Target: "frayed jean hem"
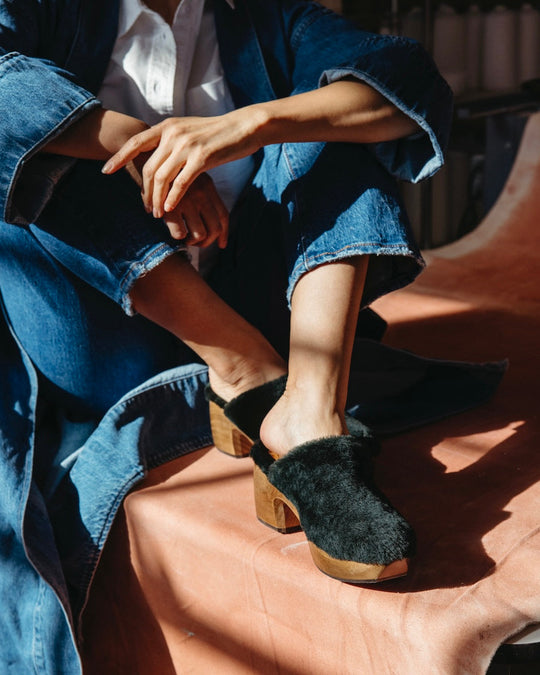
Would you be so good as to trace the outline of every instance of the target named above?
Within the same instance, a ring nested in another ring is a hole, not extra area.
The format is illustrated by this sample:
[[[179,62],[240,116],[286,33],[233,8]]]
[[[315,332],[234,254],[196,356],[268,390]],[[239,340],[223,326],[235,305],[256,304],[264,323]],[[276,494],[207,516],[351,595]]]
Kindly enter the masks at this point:
[[[322,265],[345,260],[349,258],[366,255],[375,257],[370,262],[370,267],[377,265],[376,259],[385,256],[405,259],[398,263],[403,269],[381,281],[371,281],[369,269],[361,305],[363,307],[367,306],[376,299],[388,293],[408,285],[422,272],[426,265],[425,261],[418,253],[402,243],[391,245],[383,245],[371,243],[356,243],[347,245],[335,251],[326,251],[313,255],[300,257],[290,275],[287,290],[287,302],[290,310],[292,297],[296,285],[302,276]]]
[[[119,302],[124,312],[129,316],[134,316],[137,312],[133,305],[130,295],[132,289],[136,281],[144,276],[160,264],[167,258],[173,254],[181,252],[187,256],[186,248],[184,244],[180,244],[175,247],[167,243],[162,243],[155,246],[140,260],[133,262],[120,282],[119,290],[120,292]]]

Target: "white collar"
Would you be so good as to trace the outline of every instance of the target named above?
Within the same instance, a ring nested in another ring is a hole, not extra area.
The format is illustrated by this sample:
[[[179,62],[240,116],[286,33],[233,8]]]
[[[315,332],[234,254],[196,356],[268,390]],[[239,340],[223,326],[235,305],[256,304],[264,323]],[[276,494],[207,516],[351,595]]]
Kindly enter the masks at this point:
[[[146,11],[152,11],[140,0],[121,0],[118,29],[118,38],[128,32],[138,18],[140,14]],[[231,9],[235,9],[235,4],[234,0],[225,0]]]

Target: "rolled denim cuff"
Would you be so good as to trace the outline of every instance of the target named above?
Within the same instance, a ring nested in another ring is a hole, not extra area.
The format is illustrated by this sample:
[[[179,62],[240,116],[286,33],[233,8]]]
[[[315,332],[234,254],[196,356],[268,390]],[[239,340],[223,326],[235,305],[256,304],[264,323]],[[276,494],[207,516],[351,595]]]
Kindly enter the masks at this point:
[[[442,165],[443,153],[447,145],[452,117],[452,91],[438,71],[432,58],[417,41],[399,36],[374,34],[361,30],[343,17],[330,12],[316,3],[307,3],[300,0],[290,0],[283,4],[286,24],[291,36],[290,43],[294,57],[292,85],[293,93],[312,90],[344,77],[353,77],[373,87],[418,124],[425,133],[419,138],[400,139],[371,145],[371,151],[394,178],[416,182],[434,173]]]
[[[421,272],[425,267],[425,261],[417,250],[405,244],[381,246],[375,242],[360,242],[349,244],[337,250],[321,252],[299,259],[290,276],[287,291],[287,301],[290,309],[292,296],[297,283],[304,274],[324,264],[339,262],[358,256],[373,256],[368,272],[368,277],[361,303],[361,309],[367,307],[378,298],[386,294],[404,287],[411,283]]]
[[[27,225],[36,219],[52,195],[56,184],[73,164],[73,159],[52,155],[39,155],[41,148],[76,121],[100,105],[94,95],[73,81],[73,75],[48,61],[13,52],[0,56],[0,115],[2,119],[0,134],[0,152],[4,169],[0,173],[0,216],[7,222],[20,225]]]
[[[432,78],[426,80],[425,91],[417,92],[418,98],[413,100],[405,87],[401,92],[397,82],[393,82],[390,75],[374,68],[370,73],[368,59],[362,68],[350,67],[337,68],[325,71],[320,78],[319,86],[324,86],[333,82],[352,77],[370,86],[390,101],[393,105],[416,123],[423,133],[416,133],[404,138],[372,144],[367,146],[388,171],[396,178],[416,183],[436,173],[444,163],[444,153],[447,143],[447,130],[450,125],[450,116],[452,108],[452,93],[444,81],[434,70]],[[412,59],[419,58],[413,42],[408,47],[407,55]],[[425,102],[430,99],[437,101],[436,105],[428,106]]]

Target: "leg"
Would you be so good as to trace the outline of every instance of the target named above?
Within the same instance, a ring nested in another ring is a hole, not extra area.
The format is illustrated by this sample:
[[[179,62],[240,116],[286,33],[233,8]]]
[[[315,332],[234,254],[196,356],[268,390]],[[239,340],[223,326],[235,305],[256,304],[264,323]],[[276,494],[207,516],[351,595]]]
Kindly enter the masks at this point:
[[[407,217],[402,207],[396,183],[363,146],[305,143],[265,147],[265,156],[253,182],[231,214],[231,234],[229,246],[222,254],[208,281],[219,295],[263,333],[284,357],[289,352],[290,310],[294,288],[303,275],[325,264],[359,256],[370,256],[361,303],[363,309],[381,295],[410,283],[422,269],[423,261],[413,240]]]
[[[263,425],[261,433],[274,453],[282,454],[304,438],[342,433],[344,402],[348,380],[350,356],[359,308],[383,293],[411,282],[422,268],[422,261],[411,237],[395,183],[364,147],[347,145],[299,144],[268,148],[251,190],[231,216],[237,230],[211,279],[212,284],[225,299],[260,330],[288,361],[289,377],[285,396]],[[287,440],[283,428],[282,413],[294,419],[294,436]],[[294,401],[303,411],[287,410]],[[304,428],[316,422],[319,428]]]
[[[283,375],[286,371],[285,363],[261,333],[238,314],[212,290],[193,268],[187,260],[178,256],[171,256],[148,274],[137,281],[131,292],[131,298],[134,308],[144,316],[173,333],[202,358],[209,367],[210,382],[215,392],[227,401],[247,390]]]
[[[307,441],[327,436],[335,436],[348,433],[345,421],[345,412],[351,355],[357,321],[367,268],[368,258],[363,256],[319,267],[306,274],[299,280],[292,296],[290,349],[288,366],[289,374],[285,393],[266,417],[261,428],[261,438],[269,450],[275,455],[282,455],[292,448]]]
[[[373,582],[405,575],[409,557],[414,553],[414,535],[406,521],[396,512],[373,483],[372,457],[377,444],[366,429],[349,437],[344,414],[353,344],[359,307],[379,295],[410,281],[421,268],[421,261],[408,239],[407,220],[401,211],[394,184],[364,149],[336,146],[319,150],[312,146],[313,154],[302,171],[304,148],[298,148],[298,165],[288,161],[289,167],[301,169],[280,195],[280,204],[286,196],[291,217],[282,240],[284,250],[288,252],[288,289],[291,307],[289,374],[285,392],[262,421],[259,440],[253,446],[255,498],[259,520],[285,533],[300,525],[305,532],[315,564],[329,576],[354,583]],[[260,259],[252,250],[246,257],[260,268]]]
[[[298,206],[320,198],[317,189],[305,175],[288,182],[280,195],[292,217],[265,229],[280,241],[289,270],[288,283],[292,307],[289,389],[263,423],[262,431],[271,451],[283,457],[276,462],[261,442],[253,447],[259,517],[265,518],[259,506],[272,509],[281,504],[295,512],[314,547],[316,564],[333,576],[354,581],[379,579],[403,574],[413,544],[409,528],[372,486],[370,463],[372,449],[370,439],[345,436],[344,410],[351,351],[358,309],[368,295],[367,254],[394,251],[402,258],[411,258],[409,268],[414,272],[419,266],[406,242],[392,243],[392,214],[389,218],[389,199],[377,189],[377,166],[362,167],[371,182],[361,187],[361,197],[355,176],[348,194],[332,193],[333,184],[322,199],[332,209],[313,214],[313,218],[298,217]],[[212,293],[183,259],[171,254],[161,264],[145,270],[129,286],[127,306],[135,308],[185,341],[210,365],[211,376],[222,397],[250,388],[255,374],[259,381],[273,378],[286,368],[263,335]],[[255,249],[247,253],[257,270],[259,264],[260,240],[252,236]],[[326,526],[336,521],[333,507],[340,508],[337,521],[347,526],[341,534]],[[340,561],[354,561],[354,570],[346,576]],[[404,282],[391,274],[385,290]],[[266,251],[271,267],[276,263],[275,248]],[[317,165],[315,175],[326,180],[330,174]],[[375,221],[374,240],[366,240],[366,231]],[[106,270],[115,281],[116,265],[107,265]],[[357,207],[353,219],[347,217],[351,202]],[[320,439],[322,434],[327,440],[297,445],[299,441]],[[354,526],[354,538],[347,532],[350,521]],[[315,522],[303,518],[305,514],[315,514]],[[118,287],[125,289],[123,272]],[[352,520],[349,505],[356,505]],[[330,512],[318,514],[323,505]],[[272,476],[264,474],[275,466]],[[329,544],[329,537],[338,547]]]
[[[220,295],[246,318],[249,324],[211,292],[185,261],[171,254],[170,244],[161,244],[156,223],[134,207],[139,198],[133,185],[98,175],[94,192],[87,188],[97,178],[90,162],[79,168],[86,189],[86,204],[70,183],[65,183],[58,207],[51,206],[40,220],[40,240],[59,260],[88,283],[95,284],[128,310],[133,302],[140,313],[166,328],[193,348],[210,367],[210,377],[216,392],[226,399],[284,372],[285,366],[265,338],[282,347],[284,329],[288,323],[285,295],[288,277],[288,297],[293,293],[293,315],[299,319],[292,332],[292,384],[300,371],[313,372],[295,366],[306,329],[305,318],[313,312],[314,283],[327,287],[320,274],[334,274],[336,261],[373,253],[388,254],[374,257],[367,276],[363,301],[410,280],[420,267],[403,231],[406,227],[391,180],[365,149],[341,145],[299,144],[282,150],[270,148],[251,189],[251,198],[244,203],[243,222],[232,248],[233,274],[227,270],[213,282]],[[343,399],[349,356],[328,397]],[[344,290],[345,306],[352,302],[353,312],[343,309],[341,316],[355,317],[360,294],[354,299]],[[343,327],[331,349],[335,349],[339,340],[350,341],[351,326]],[[261,204],[265,218],[258,220],[253,195]],[[110,210],[126,192],[125,208]],[[321,332],[317,345],[331,337]],[[277,324],[278,339],[271,334]],[[328,300],[337,309],[335,298]],[[279,351],[285,355],[289,345]],[[354,289],[360,288],[356,277]],[[319,329],[325,324],[322,316]]]

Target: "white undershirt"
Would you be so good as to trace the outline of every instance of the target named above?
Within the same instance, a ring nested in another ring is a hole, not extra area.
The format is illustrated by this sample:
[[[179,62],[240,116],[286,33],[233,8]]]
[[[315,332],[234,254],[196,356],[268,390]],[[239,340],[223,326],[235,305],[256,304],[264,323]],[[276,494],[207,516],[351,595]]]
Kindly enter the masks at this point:
[[[98,95],[105,108],[131,115],[153,125],[170,116],[208,116],[221,115],[235,108],[224,75],[220,59],[213,12],[205,0],[181,0],[171,25],[140,0],[121,0],[118,33],[104,81]],[[227,208],[231,209],[253,171],[254,160],[250,157],[220,166],[208,171],[214,181],[216,188]],[[210,250],[189,246],[193,265],[198,268],[208,267]],[[233,0],[226,0],[233,6]]]

